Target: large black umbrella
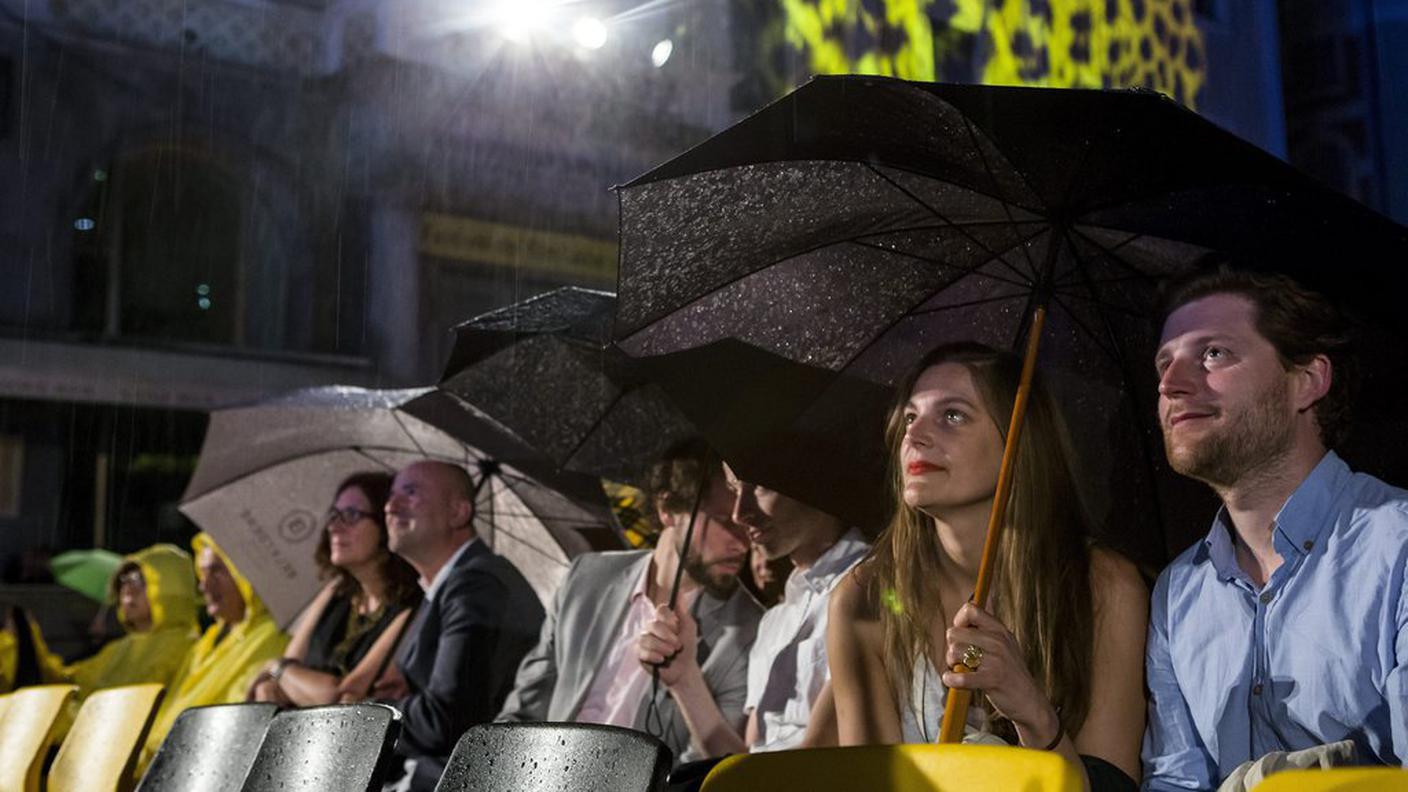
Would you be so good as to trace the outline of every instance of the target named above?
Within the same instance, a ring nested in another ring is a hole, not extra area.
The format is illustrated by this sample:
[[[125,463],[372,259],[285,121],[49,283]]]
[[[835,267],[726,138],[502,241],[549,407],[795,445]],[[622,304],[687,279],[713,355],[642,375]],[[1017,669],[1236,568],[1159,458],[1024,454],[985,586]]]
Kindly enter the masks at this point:
[[[574,555],[590,548],[592,536],[608,531],[611,519],[593,482],[504,462],[528,456],[508,431],[431,389],[381,391],[344,387],[303,389],[253,404],[214,411],[195,472],[182,498],[181,511],[214,537],[248,579],[280,624],[290,623],[321,585],[313,556],[322,517],[337,484],[349,474],[367,470],[392,472],[419,460],[434,459],[464,466],[476,483],[475,527],[483,541],[516,564],[546,603]]]
[[[742,479],[773,488],[873,533],[882,525],[891,507],[885,476],[884,419],[891,400],[890,390],[875,383],[791,360],[732,338],[641,361],[654,379]]]
[[[966,339],[1027,349],[1028,373],[1038,350],[1087,382],[1133,396],[1140,416],[1153,414],[1151,305],[1159,279],[1188,268],[1211,250],[1258,254],[1263,262],[1325,289],[1352,279],[1360,306],[1391,317],[1398,293],[1396,265],[1408,250],[1406,231],[1157,94],[924,84],[873,78],[821,78],[620,189],[622,235],[617,340],[628,352],[658,356],[728,337],[819,367],[890,384],[936,342]],[[989,533],[989,549],[995,546],[1020,427],[1025,388],[1018,395]],[[1148,421],[1133,437],[1144,450],[1146,483],[1159,466]],[[1134,503],[1125,514],[1158,514],[1155,503]],[[989,578],[984,562],[975,596],[981,605]]]
[[[643,486],[651,465],[674,443],[694,433],[694,429],[637,362],[609,344],[616,303],[614,294],[567,286],[477,317],[455,327],[456,340],[439,387],[507,427],[558,468]]]
[[[1158,94],[1148,92],[1067,90],[917,83],[874,77],[823,77],[810,83],[695,148],[619,188],[622,231],[616,336],[618,345],[635,356],[673,353],[728,338],[814,367],[891,385],[927,349],[943,341],[971,340],[1020,349],[1037,303],[1048,306],[1041,358],[1059,367],[1057,387],[1107,491],[1119,493],[1124,532],[1158,538],[1157,515],[1178,506],[1150,502],[1163,467],[1153,416],[1153,306],[1157,283],[1214,250],[1252,254],[1320,289],[1349,297],[1359,310],[1400,323],[1401,263],[1408,251],[1408,232]],[[1151,561],[1165,552],[1161,542],[1135,551]]]

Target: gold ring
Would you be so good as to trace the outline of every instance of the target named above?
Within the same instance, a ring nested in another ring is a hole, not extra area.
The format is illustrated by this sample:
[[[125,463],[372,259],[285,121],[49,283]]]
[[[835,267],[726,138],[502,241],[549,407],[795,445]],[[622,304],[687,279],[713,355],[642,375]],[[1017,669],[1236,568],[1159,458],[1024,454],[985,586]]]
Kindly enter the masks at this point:
[[[962,663],[971,670],[976,671],[981,665],[984,653],[981,648],[970,643],[964,650],[961,659]]]

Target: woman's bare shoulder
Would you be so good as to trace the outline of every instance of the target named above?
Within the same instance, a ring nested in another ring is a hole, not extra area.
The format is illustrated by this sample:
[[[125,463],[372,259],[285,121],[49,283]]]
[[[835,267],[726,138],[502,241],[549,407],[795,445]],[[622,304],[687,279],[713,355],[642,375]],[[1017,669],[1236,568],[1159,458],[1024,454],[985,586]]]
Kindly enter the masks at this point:
[[[1136,623],[1142,624],[1146,621],[1150,596],[1148,586],[1135,564],[1117,552],[1104,548],[1096,547],[1091,550],[1090,573],[1094,610],[1100,618],[1114,624],[1132,626]]]
[[[873,594],[874,588],[871,584],[873,572],[864,562],[852,568],[837,585],[832,593],[829,607],[831,619],[841,619],[851,622],[873,622],[878,620],[878,605]]]

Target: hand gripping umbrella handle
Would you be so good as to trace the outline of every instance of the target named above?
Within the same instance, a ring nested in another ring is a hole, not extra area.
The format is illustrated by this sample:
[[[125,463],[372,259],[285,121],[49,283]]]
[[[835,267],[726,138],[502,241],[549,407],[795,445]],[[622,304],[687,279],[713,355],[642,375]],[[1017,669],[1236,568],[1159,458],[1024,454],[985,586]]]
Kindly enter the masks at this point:
[[[1038,305],[1034,310],[1026,346],[1019,386],[1014,403],[979,569],[973,601],[977,607],[985,607],[994,572],[996,551],[1005,521],[1005,515],[1011,493],[1019,441],[1022,429],[1046,312],[1044,305]],[[958,743],[963,739],[971,690],[952,688],[947,691],[944,715],[938,739],[938,743]],[[965,673],[973,670],[961,662],[954,665],[951,670],[956,673]]]

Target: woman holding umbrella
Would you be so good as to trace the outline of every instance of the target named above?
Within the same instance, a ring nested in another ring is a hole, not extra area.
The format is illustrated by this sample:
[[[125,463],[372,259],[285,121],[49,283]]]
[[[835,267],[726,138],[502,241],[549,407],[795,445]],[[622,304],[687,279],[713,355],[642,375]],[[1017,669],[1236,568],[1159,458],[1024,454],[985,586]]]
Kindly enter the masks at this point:
[[[1091,546],[1064,423],[1038,378],[1031,393],[989,611],[971,604],[1004,446],[1003,432],[1017,395],[1022,363],[1016,356],[973,343],[941,346],[927,354],[900,386],[901,402],[891,414],[887,434],[898,501],[891,521],[869,555],[841,584],[832,600],[828,641],[841,744],[934,742],[948,687],[981,691],[986,706],[969,709],[968,730],[1024,747],[1057,751],[1074,761],[1083,758],[1091,788],[1135,788],[1144,723],[1143,663],[1148,591],[1133,565],[1111,552]],[[970,673],[936,672],[963,663]]]
[[[415,571],[403,560],[389,551],[384,508],[393,479],[385,473],[356,473],[339,484],[314,556],[325,577],[332,578],[306,610],[283,657],[267,664],[250,688],[250,698],[289,706],[309,706],[364,699],[382,670],[421,595]]]

